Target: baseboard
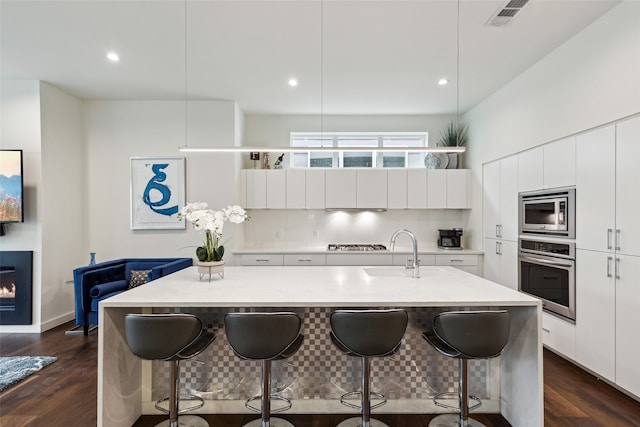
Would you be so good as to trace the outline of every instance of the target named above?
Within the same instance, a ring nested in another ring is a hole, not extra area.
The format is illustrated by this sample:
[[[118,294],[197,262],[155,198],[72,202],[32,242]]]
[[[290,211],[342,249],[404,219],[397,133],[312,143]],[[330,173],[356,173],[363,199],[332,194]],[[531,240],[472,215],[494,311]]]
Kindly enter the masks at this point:
[[[75,319],[75,313],[74,311],[61,315],[53,319],[51,319],[46,322],[41,323],[40,328],[40,332],[44,332],[51,329]]]

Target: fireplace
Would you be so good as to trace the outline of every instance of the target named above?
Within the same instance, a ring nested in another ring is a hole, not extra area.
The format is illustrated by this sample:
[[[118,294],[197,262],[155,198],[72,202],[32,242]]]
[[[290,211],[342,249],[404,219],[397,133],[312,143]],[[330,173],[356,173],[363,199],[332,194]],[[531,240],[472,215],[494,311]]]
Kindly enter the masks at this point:
[[[0,251],[0,325],[30,325],[32,322],[32,261],[33,253],[30,251]]]

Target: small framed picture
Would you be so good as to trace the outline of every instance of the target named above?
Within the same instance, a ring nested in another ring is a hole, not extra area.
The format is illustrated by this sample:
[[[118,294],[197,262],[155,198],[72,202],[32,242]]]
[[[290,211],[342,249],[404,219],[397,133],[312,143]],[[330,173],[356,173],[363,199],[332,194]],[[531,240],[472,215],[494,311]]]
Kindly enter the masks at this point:
[[[131,157],[130,162],[131,229],[135,230],[152,229],[186,229],[185,221],[178,219],[177,214],[185,203],[185,157]]]

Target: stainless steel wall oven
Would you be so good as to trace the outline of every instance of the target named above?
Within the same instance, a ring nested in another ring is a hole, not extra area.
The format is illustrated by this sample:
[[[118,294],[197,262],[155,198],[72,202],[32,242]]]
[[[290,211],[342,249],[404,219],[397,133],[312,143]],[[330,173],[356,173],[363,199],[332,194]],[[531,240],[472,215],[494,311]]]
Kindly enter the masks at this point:
[[[524,192],[519,194],[519,233],[522,235],[543,235],[575,239],[575,187],[567,187],[565,188],[550,189],[531,192]]]
[[[567,241],[536,238],[520,237],[519,242],[518,268],[519,284],[519,290],[542,300],[543,309],[575,322],[576,305],[575,296],[575,243]]]

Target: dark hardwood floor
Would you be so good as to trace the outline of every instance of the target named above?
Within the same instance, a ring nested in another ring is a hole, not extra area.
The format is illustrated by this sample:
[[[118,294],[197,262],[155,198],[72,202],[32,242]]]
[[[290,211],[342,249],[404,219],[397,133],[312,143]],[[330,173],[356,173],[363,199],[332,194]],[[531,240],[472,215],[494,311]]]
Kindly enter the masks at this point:
[[[97,338],[96,332],[87,337],[80,335],[65,336],[64,331],[72,326],[67,324],[41,334],[0,334],[0,356],[27,355],[58,356],[58,361],[0,393],[0,426],[94,426],[96,422]],[[545,427],[640,426],[640,404],[551,352],[544,350]],[[319,427],[334,426],[349,415],[343,414],[319,415],[288,415],[280,415],[300,427]],[[395,415],[376,412],[375,417],[394,427],[426,427],[432,416],[415,414]],[[205,415],[211,426],[224,427],[238,427],[248,420],[255,419],[257,415]],[[473,416],[490,427],[510,426],[500,415],[478,415]],[[142,427],[155,425],[163,417],[143,416],[133,425]]]

